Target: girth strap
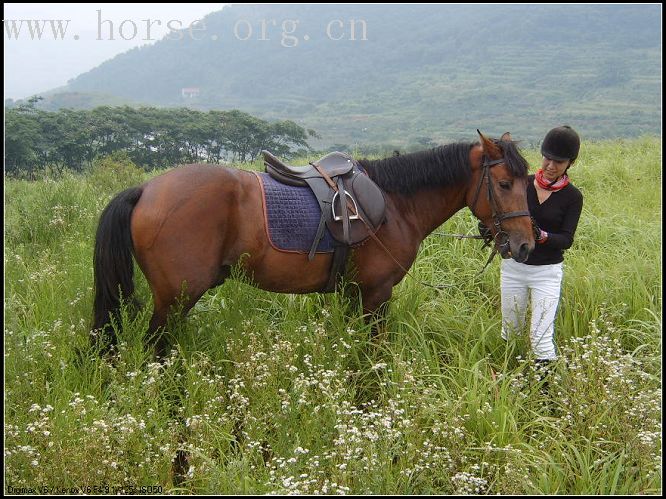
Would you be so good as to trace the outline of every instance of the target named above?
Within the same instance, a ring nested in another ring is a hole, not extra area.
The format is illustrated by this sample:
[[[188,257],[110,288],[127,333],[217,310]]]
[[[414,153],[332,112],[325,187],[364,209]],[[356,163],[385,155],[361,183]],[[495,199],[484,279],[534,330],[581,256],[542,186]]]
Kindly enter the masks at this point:
[[[349,254],[349,246],[344,244],[340,244],[335,246],[329,279],[323,292],[330,292],[335,291],[338,280],[345,272],[347,259]]]

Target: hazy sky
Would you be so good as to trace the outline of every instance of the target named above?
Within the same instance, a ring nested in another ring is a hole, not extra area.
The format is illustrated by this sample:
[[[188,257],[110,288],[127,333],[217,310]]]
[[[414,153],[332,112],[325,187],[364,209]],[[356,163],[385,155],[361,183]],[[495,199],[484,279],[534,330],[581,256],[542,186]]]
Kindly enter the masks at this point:
[[[167,22],[173,21],[170,26],[186,28],[191,23],[228,4],[216,3],[168,4],[110,4],[106,3],[88,4],[10,4],[4,4],[4,97],[16,99],[25,97],[64,85],[72,78],[97,66],[104,61],[133,47],[153,43],[168,33]],[[97,40],[101,18],[102,40]],[[114,40],[109,40],[111,24],[114,31]],[[151,27],[148,33],[146,19],[151,19]],[[34,27],[42,31],[41,40]],[[62,20],[60,24],[50,20]]]

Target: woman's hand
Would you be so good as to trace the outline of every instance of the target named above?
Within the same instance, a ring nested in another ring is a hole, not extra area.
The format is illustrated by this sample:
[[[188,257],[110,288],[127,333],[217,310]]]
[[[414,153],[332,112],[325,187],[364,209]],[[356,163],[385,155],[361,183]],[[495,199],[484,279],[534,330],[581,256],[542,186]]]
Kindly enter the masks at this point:
[[[539,244],[541,244],[545,243],[548,238],[548,233],[539,227],[536,222],[534,218],[532,216],[532,223],[534,234],[535,242]]]

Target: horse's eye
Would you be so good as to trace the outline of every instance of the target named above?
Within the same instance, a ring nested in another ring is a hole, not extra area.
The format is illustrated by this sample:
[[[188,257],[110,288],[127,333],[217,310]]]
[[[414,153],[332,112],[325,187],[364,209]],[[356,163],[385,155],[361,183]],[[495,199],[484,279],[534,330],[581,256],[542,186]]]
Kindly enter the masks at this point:
[[[500,181],[499,183],[500,187],[507,190],[511,189],[512,184],[511,183],[510,181]]]

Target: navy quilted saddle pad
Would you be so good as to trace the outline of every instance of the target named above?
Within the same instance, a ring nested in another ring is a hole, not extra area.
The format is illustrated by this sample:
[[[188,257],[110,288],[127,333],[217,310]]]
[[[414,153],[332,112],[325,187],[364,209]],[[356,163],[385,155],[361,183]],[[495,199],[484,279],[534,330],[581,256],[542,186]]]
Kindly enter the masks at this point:
[[[265,173],[259,173],[258,175],[263,185],[264,199],[269,237],[273,246],[278,249],[289,251],[309,252],[315,237],[320,220],[321,214],[318,202],[309,187],[298,187],[281,184]],[[335,242],[327,228],[317,248],[317,252],[333,252]]]

